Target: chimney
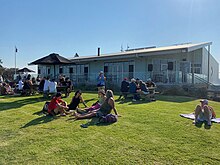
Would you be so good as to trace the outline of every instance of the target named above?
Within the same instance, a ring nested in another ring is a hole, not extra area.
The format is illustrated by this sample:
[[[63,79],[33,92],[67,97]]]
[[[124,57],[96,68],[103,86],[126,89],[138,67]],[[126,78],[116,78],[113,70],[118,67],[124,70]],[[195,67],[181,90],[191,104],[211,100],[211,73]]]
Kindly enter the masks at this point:
[[[98,56],[100,56],[100,47],[98,47]]]

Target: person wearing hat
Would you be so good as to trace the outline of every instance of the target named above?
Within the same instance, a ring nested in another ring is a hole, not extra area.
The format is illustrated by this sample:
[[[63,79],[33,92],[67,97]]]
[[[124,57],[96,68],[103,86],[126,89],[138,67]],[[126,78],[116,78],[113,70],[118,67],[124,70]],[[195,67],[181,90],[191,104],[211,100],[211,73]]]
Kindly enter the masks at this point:
[[[216,118],[216,115],[212,107],[208,105],[208,100],[204,99],[200,100],[200,102],[201,104],[196,106],[195,111],[195,119],[194,123],[197,124],[197,123],[206,121],[208,126],[211,126],[211,120],[212,118]]]
[[[60,114],[62,116],[66,116],[65,110],[66,112],[67,108],[68,110],[67,103],[61,99],[61,93],[57,92],[59,93],[56,93],[55,97],[53,97],[48,106],[48,113],[54,116],[58,114]]]
[[[104,76],[104,72],[102,71],[100,71],[99,76],[97,78],[97,83],[98,91],[101,90],[105,90],[105,83],[106,77]]]

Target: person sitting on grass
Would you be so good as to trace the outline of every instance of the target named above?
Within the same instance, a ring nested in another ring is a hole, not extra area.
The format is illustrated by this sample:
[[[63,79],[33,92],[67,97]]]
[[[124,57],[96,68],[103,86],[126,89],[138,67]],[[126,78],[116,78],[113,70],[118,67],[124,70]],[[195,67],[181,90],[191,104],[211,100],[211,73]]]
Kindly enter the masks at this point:
[[[107,90],[106,93],[106,98],[104,102],[101,106],[100,109],[92,111],[87,112],[89,113],[84,114],[74,113],[75,119],[88,119],[94,117],[100,117],[105,116],[111,113],[112,109],[113,109],[115,114],[118,115],[117,111],[115,107],[115,102],[113,96],[114,98],[112,90]]]
[[[82,91],[81,90],[77,90],[75,93],[75,94],[72,99],[70,104],[68,106],[70,111],[71,110],[76,110],[77,107],[79,107],[79,103],[82,102],[86,108],[87,106],[83,99],[82,95]]]
[[[211,120],[212,118],[216,118],[216,115],[212,107],[208,105],[208,100],[204,99],[202,100],[200,100],[201,105],[197,105],[195,109],[195,119],[194,123],[197,124],[200,122],[202,122],[206,121],[208,126],[211,126]]]
[[[55,115],[60,114],[62,116],[66,116],[67,113],[66,112],[67,108],[68,110],[67,103],[63,100],[61,98],[61,93],[58,92],[53,98],[50,102],[48,106],[48,112],[50,115],[55,116]]]
[[[99,97],[98,101],[93,104],[92,105],[92,106],[87,108],[81,109],[77,108],[77,112],[80,113],[86,113],[90,111],[98,110],[104,102],[106,98],[105,91],[104,90],[100,90],[99,92],[98,90],[98,99]]]

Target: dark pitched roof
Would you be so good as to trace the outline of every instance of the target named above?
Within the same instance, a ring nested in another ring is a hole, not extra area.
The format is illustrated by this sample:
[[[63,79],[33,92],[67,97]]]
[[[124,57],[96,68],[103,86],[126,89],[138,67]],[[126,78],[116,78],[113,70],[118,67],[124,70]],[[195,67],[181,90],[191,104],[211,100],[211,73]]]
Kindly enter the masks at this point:
[[[23,68],[16,71],[19,72],[24,72],[22,73],[27,72],[36,72],[30,69],[25,67],[26,68]]]
[[[72,63],[71,61],[63,57],[58,54],[54,53],[50,54],[49,55],[39,59],[30,63],[29,65],[33,65],[44,64],[49,64],[53,65],[60,64],[67,64]]]

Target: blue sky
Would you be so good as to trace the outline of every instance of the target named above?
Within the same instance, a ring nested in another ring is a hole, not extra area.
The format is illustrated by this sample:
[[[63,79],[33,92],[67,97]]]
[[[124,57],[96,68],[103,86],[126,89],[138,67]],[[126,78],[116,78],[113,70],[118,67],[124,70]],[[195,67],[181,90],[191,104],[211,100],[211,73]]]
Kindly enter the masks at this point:
[[[36,67],[31,67],[26,64],[53,52],[58,53],[66,58],[73,57],[77,52],[80,56],[97,55],[97,48],[100,47],[103,54],[115,52],[119,52],[122,44],[125,50],[128,44],[130,48],[150,46],[165,46],[180,43],[190,42],[195,43],[212,41],[211,53],[219,63],[220,61],[220,0],[107,0],[13,0],[0,0],[0,59],[2,59],[4,67],[15,67],[15,45],[18,49],[16,65],[19,68],[27,66],[36,70]]]

